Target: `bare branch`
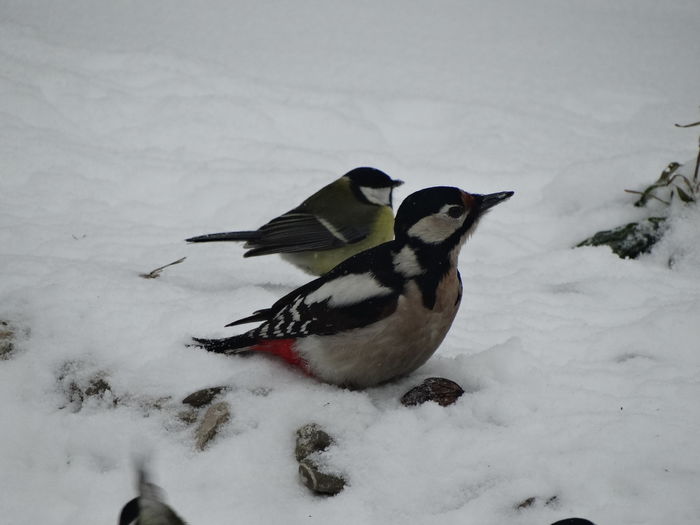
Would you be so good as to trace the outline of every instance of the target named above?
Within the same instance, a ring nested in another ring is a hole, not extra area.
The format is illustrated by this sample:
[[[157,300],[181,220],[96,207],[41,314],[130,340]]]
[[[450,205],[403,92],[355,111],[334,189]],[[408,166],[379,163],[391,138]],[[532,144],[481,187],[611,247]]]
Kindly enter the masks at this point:
[[[150,279],[158,278],[163,270],[168,267],[178,264],[182,263],[187,257],[183,257],[183,258],[160,267],[155,269],[148,273],[142,273],[138,275],[143,278]]]

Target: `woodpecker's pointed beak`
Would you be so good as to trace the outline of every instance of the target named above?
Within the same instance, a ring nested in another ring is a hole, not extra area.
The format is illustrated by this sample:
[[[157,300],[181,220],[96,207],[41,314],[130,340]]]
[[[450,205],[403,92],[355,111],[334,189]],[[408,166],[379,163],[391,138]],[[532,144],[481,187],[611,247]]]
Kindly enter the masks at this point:
[[[510,198],[514,193],[513,191],[506,191],[485,195],[481,195],[481,200],[480,211],[483,212],[496,205]]]
[[[394,188],[395,188],[404,184],[404,182],[403,180],[393,179],[392,182],[391,187]]]

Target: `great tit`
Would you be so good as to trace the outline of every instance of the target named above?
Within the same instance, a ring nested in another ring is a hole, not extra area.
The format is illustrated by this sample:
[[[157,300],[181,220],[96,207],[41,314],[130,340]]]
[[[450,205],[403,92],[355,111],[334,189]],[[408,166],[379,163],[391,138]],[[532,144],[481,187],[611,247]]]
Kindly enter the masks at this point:
[[[270,254],[280,254],[284,259],[311,275],[322,275],[350,256],[392,239],[394,218],[392,207],[392,191],[404,182],[392,179],[385,173],[372,167],[360,167],[350,171],[335,181],[316,192],[295,208],[273,219],[258,229],[251,231],[239,231],[209,234],[185,239],[191,243],[226,241],[246,241],[244,258]]]
[[[139,496],[134,498],[125,504],[120,513],[119,520],[119,525],[186,525],[186,522],[176,514],[174,510],[165,503],[162,489],[149,480],[144,466],[141,463],[138,467],[138,477],[137,481]]]

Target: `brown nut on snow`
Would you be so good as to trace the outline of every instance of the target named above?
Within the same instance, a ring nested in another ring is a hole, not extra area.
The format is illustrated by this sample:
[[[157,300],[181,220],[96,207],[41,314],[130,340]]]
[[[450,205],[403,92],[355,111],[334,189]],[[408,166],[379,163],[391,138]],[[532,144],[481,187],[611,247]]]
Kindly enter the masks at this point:
[[[301,461],[313,453],[322,451],[329,447],[333,442],[332,437],[318,425],[314,423],[309,423],[299,428],[296,433],[296,437],[295,456],[297,461]]]
[[[312,461],[304,460],[299,463],[299,475],[302,482],[305,486],[316,493],[330,495],[335,495],[342,491],[345,486],[345,480],[341,477],[331,474],[321,472],[317,466]]]
[[[456,383],[450,380],[443,378],[432,377],[426,379],[423,383],[413,388],[404,394],[401,398],[401,403],[405,406],[412,406],[421,404],[429,401],[433,401],[443,406],[447,406],[454,403],[460,396],[464,394],[464,390]]]

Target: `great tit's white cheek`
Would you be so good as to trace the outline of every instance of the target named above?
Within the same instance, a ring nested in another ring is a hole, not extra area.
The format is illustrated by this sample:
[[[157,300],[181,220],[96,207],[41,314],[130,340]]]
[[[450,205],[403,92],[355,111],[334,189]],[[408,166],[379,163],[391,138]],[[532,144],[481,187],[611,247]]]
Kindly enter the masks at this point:
[[[387,206],[391,205],[392,188],[380,188],[360,187],[360,190],[366,199],[371,203],[381,206]]]

